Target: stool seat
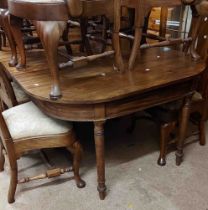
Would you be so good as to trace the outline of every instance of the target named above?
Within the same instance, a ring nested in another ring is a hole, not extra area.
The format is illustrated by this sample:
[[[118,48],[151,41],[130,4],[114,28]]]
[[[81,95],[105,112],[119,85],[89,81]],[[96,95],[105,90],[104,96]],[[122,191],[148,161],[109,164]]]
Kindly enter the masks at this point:
[[[70,131],[73,127],[71,123],[55,119],[50,117],[46,115],[41,111],[37,107],[33,102],[28,102],[11,108],[2,112],[3,117],[6,123],[10,133],[14,141],[19,139],[36,137],[42,137],[50,135],[53,135],[64,134]]]

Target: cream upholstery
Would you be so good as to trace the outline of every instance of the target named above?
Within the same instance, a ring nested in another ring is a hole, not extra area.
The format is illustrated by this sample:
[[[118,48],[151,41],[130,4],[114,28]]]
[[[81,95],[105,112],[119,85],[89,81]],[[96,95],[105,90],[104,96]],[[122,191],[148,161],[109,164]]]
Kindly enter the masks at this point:
[[[38,107],[32,102],[28,102],[11,108],[2,112],[2,114],[7,125],[12,138],[15,140],[21,138],[25,138],[42,136],[60,134],[65,133],[71,130],[72,128],[72,124],[70,123],[55,119],[49,117],[40,111]]]
[[[192,101],[198,101],[203,99],[202,96],[199,92],[196,92],[193,94]]]
[[[16,82],[11,82],[14,92],[14,93],[16,97],[16,99],[18,103],[19,104],[29,101],[29,97],[28,96]]]

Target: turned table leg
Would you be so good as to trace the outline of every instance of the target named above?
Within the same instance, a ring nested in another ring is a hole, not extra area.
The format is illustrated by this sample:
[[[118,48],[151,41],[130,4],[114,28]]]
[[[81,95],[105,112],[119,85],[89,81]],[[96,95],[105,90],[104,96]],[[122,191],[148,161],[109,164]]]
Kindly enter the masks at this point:
[[[52,85],[50,94],[50,98],[54,100],[55,100],[61,97],[60,83],[59,78],[58,58],[58,54],[57,52],[60,39],[63,34],[66,27],[67,23],[62,21],[37,21],[35,23],[37,31],[38,34],[40,38],[45,51],[45,52],[52,78]]]
[[[12,15],[10,15],[10,28],[16,44],[19,51],[20,56],[20,60],[16,66],[17,69],[21,69],[26,67],[26,58],[24,46],[23,39],[23,35],[21,31],[22,23],[22,19],[14,16]]]
[[[101,200],[104,200],[106,193],[105,176],[105,165],[104,148],[104,121],[100,121],[102,122],[94,122],[94,136],[96,153],[97,171],[98,181],[98,185],[97,189],[99,193],[99,196]]]
[[[191,103],[191,99],[192,95],[191,96],[187,96],[184,101],[184,103],[182,109],[181,117],[180,122],[179,137],[177,145],[176,158],[176,165],[180,165],[183,159],[183,149],[184,141],[186,137],[186,134],[187,128],[190,112]]]

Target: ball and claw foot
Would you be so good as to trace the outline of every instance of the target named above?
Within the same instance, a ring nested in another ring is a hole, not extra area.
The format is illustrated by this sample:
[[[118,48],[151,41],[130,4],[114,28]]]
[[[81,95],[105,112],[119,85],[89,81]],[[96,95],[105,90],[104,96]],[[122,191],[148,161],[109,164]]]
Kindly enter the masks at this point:
[[[157,162],[159,164],[157,165],[164,166],[166,165],[166,161],[165,158],[160,157]]]
[[[79,178],[80,179],[76,179],[76,184],[78,188],[84,188],[86,185],[85,181],[83,181],[83,180]]]

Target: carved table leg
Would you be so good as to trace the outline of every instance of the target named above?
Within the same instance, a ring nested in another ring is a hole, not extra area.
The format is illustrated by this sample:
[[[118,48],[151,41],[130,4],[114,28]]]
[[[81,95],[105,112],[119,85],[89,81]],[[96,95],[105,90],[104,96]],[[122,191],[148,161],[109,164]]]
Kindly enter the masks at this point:
[[[17,69],[21,69],[26,67],[26,58],[24,46],[23,39],[23,35],[21,31],[22,23],[22,19],[14,16],[12,15],[10,15],[10,28],[16,44],[20,54],[20,60],[16,66]]]
[[[183,147],[184,141],[186,137],[186,133],[187,129],[188,121],[190,113],[191,100],[192,94],[191,96],[187,96],[184,101],[184,106],[183,104],[182,110],[180,122],[179,139],[178,139],[176,155],[176,165],[180,165],[183,159]]]
[[[106,193],[105,176],[105,165],[104,148],[104,121],[100,121],[102,122],[94,122],[94,136],[96,153],[97,171],[98,181],[98,185],[97,189],[99,193],[99,196],[101,200],[104,200]]]
[[[62,21],[45,21],[47,22],[42,21],[38,21],[34,24],[36,25],[37,32],[41,40],[43,47],[44,47],[49,67],[52,77],[52,85],[50,94],[50,98],[54,100],[55,100],[61,97],[60,83],[59,79],[58,58],[57,52],[60,39],[66,27],[67,23]]]
[[[0,12],[0,17],[1,21],[0,22],[2,23],[2,27],[7,38],[11,49],[11,54],[12,54],[9,62],[9,66],[13,67],[16,66],[18,61],[17,60],[17,54],[16,47],[12,33],[10,27],[9,18],[9,14],[8,10],[4,9],[1,9]]]

